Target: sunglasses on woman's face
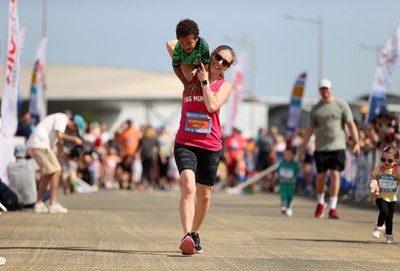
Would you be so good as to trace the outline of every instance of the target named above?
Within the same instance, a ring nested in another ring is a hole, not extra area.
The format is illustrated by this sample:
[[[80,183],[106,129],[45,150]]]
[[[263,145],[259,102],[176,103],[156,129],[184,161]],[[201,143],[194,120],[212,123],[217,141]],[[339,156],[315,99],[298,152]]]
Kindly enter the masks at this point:
[[[216,53],[215,54],[215,58],[219,63],[222,59],[222,65],[228,68],[231,66],[231,63],[223,58],[220,54]]]
[[[385,163],[386,161],[391,164],[392,163],[395,161],[392,159],[380,158],[382,159],[380,159],[382,163]]]

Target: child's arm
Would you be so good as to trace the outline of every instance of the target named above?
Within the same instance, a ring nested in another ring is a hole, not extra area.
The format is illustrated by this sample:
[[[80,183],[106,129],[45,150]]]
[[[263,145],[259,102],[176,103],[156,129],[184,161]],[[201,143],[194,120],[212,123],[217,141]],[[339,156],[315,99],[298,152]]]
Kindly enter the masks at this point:
[[[193,76],[194,65],[190,65],[181,63],[180,67],[174,67],[174,72],[183,84],[185,88],[185,90],[189,90]],[[179,40],[171,40],[166,42],[166,44],[167,50],[172,60],[173,57],[174,49],[175,48],[178,41]]]
[[[176,45],[178,41],[179,40],[169,40],[171,41],[167,41],[166,44],[167,50],[172,60],[173,54],[173,52]]]

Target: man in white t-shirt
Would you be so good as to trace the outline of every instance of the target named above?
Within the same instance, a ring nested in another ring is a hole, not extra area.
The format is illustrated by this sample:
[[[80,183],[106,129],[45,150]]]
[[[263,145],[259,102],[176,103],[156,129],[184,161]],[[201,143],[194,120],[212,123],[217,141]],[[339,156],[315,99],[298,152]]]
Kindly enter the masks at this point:
[[[58,141],[68,141],[78,145],[82,145],[82,140],[78,137],[65,134],[66,127],[73,131],[77,131],[81,137],[86,124],[82,116],[76,115],[70,118],[64,113],[56,113],[47,116],[41,120],[27,141],[27,145],[29,153],[36,161],[40,168],[42,178],[39,185],[38,196],[36,203],[34,207],[35,212],[66,213],[69,211],[57,202],[57,195],[61,170],[61,166],[53,149]],[[50,203],[48,209],[42,200],[44,194],[49,183],[50,183]],[[58,148],[58,151],[62,151],[62,148]]]

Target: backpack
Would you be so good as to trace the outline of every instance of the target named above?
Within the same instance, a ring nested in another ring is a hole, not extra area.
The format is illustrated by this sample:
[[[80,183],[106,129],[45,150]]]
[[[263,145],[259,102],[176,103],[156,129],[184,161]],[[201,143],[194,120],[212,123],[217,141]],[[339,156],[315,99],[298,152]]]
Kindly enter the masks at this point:
[[[0,202],[10,211],[21,210],[17,195],[5,184],[0,180]]]

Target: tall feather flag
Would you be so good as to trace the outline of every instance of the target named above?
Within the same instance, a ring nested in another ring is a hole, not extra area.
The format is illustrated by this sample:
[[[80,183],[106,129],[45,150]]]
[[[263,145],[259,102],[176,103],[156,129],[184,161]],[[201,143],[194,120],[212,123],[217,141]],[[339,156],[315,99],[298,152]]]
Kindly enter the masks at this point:
[[[369,111],[366,120],[367,124],[376,116],[382,113],[387,112],[386,103],[386,93],[392,81],[393,74],[398,56],[399,52],[400,45],[399,41],[400,29],[400,25],[397,25],[387,40],[382,50],[377,67],[376,68],[372,89],[369,99]]]
[[[10,0],[9,4],[8,27],[7,36],[6,61],[4,86],[3,90],[1,108],[1,120],[0,147],[0,178],[4,178],[6,174],[5,170],[7,166],[13,159],[13,151],[12,138],[16,131],[18,123],[18,111],[17,107],[18,95],[18,90],[20,74],[20,34],[19,21],[17,7],[17,0]]]
[[[227,105],[227,115],[225,126],[225,131],[224,131],[226,135],[231,135],[234,126],[239,109],[239,107],[243,97],[245,77],[244,74],[244,65],[247,58],[247,53],[243,49],[238,55],[238,63],[235,67],[233,72],[232,83],[232,92],[229,98]]]
[[[291,140],[295,130],[299,125],[299,123],[301,115],[301,109],[302,99],[306,81],[307,75],[307,73],[302,73],[297,79],[294,86],[290,103],[289,108],[287,120],[286,131],[286,137],[289,143],[291,143]]]
[[[39,121],[46,116],[46,107],[45,102],[44,91],[46,60],[47,37],[43,37],[39,45],[36,56],[35,60],[33,73],[32,78],[31,90],[30,94],[29,111],[32,117]]]
[[[9,0],[9,12],[8,29],[7,40],[6,59],[5,76],[1,110],[2,120],[2,134],[7,137],[14,135],[16,131],[18,122],[18,113],[17,109],[18,91],[20,72],[20,32],[18,15],[17,10],[17,0]]]

